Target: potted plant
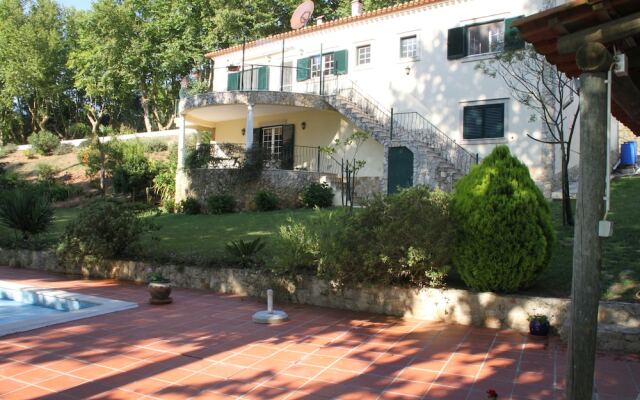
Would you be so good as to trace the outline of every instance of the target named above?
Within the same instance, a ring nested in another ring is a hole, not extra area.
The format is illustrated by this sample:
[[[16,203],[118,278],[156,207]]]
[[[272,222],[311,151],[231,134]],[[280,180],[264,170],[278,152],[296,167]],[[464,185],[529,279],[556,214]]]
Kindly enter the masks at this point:
[[[536,336],[547,336],[549,332],[550,326],[548,318],[546,315],[536,314],[528,317],[529,324],[530,334]]]
[[[149,302],[152,304],[168,304],[172,302],[172,298],[170,296],[172,289],[170,280],[166,278],[161,274],[156,272],[152,272],[154,273],[149,274],[148,282],[148,287],[150,298]]]
[[[496,391],[494,389],[490,389],[486,391],[487,395],[487,398],[490,400],[496,400],[498,399],[498,395]]]

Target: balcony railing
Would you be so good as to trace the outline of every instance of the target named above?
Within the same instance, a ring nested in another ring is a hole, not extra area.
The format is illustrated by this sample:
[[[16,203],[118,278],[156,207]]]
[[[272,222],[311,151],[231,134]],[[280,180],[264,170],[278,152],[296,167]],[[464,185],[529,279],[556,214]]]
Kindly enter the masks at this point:
[[[265,169],[275,169],[301,171],[316,172],[330,174],[340,174],[340,165],[328,155],[323,152],[320,147],[304,146],[280,146],[276,148],[270,148],[254,143],[255,148],[259,150],[258,155],[262,160]],[[212,142],[208,147],[208,160],[205,167],[211,169],[238,169],[244,165],[248,153],[245,144],[237,143],[222,143]],[[205,145],[200,144],[200,149],[206,149]]]

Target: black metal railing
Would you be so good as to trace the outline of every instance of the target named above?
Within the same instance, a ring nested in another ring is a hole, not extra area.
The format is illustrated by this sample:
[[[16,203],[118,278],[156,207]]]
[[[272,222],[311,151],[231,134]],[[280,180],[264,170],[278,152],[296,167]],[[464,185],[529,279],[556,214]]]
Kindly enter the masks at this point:
[[[248,154],[254,154],[262,160],[265,169],[278,169],[300,171],[317,172],[331,174],[340,174],[340,165],[319,147],[305,146],[284,146],[273,147],[254,144],[255,153],[247,152],[246,144],[238,143],[221,143],[213,142],[209,145],[210,158],[205,168],[216,169],[237,169],[243,167]]]
[[[407,136],[426,144],[437,152],[440,156],[448,161],[465,174],[468,173],[472,165],[476,164],[478,160],[477,155],[469,152],[457,143],[432,123],[417,112],[393,113],[393,126],[392,135],[398,135]]]

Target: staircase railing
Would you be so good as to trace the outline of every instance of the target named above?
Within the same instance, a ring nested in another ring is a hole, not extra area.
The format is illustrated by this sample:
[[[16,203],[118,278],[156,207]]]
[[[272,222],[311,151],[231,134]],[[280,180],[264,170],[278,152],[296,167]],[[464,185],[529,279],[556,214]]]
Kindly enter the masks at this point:
[[[403,133],[419,140],[433,148],[444,158],[465,174],[468,173],[472,165],[476,164],[478,160],[477,155],[471,153],[457,143],[422,115],[416,112],[393,113],[394,125],[395,130],[397,125]]]

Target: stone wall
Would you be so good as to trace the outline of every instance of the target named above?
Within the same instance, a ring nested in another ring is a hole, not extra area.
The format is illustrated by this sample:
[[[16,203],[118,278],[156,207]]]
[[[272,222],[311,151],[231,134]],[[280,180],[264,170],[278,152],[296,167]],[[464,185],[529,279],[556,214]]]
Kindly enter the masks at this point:
[[[294,208],[300,206],[300,195],[304,187],[313,182],[320,182],[327,179],[327,174],[304,171],[276,170],[264,170],[259,179],[253,182],[242,182],[240,178],[240,171],[232,169],[198,169],[190,172],[190,180],[187,195],[192,196],[204,203],[207,197],[216,194],[228,193],[234,196],[240,209],[247,210],[256,209],[253,200],[256,193],[261,190],[267,190],[275,193],[279,200],[279,208]]]
[[[312,305],[437,321],[494,328],[508,328],[523,332],[528,330],[527,316],[535,314],[544,314],[548,316],[552,325],[562,337],[566,337],[569,308],[570,303],[568,299],[480,293],[459,289],[448,289],[366,286],[350,288],[337,288],[328,282],[310,276],[293,280],[278,278],[261,271],[237,269],[217,269],[198,267],[165,265],[159,266],[133,261],[111,261],[102,265],[88,265],[78,268],[58,265],[55,255],[45,252],[0,249],[0,265],[80,275],[86,277],[107,278],[143,282],[150,271],[157,271],[170,278],[175,287],[207,289],[222,293],[230,293],[264,298],[269,287],[275,290],[277,300]],[[604,302],[600,303],[599,318],[599,347],[603,350],[613,350],[640,353],[640,303]]]

